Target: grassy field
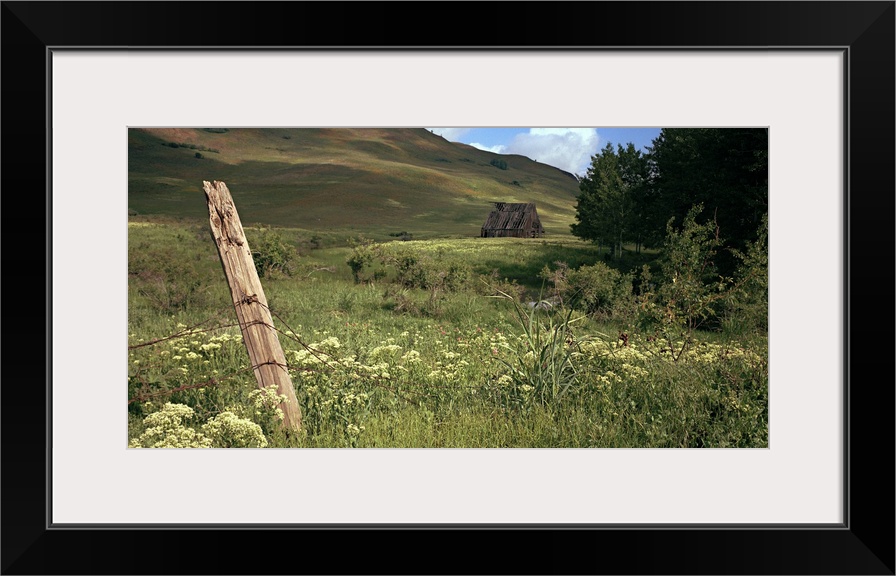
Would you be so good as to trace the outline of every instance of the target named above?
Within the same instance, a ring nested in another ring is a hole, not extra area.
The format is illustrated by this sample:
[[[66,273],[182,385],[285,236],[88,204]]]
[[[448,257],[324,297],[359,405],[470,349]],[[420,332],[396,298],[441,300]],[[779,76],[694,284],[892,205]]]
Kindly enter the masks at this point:
[[[129,440],[130,446],[299,447],[766,447],[768,442],[768,356],[766,331],[745,323],[718,321],[711,330],[658,331],[642,322],[645,312],[654,302],[631,291],[632,277],[657,254],[627,252],[621,261],[609,261],[592,245],[558,233],[543,239],[436,238],[402,241],[391,235],[402,228],[369,227],[363,237],[349,229],[247,227],[250,246],[265,256],[262,281],[302,408],[303,434],[286,438],[279,430],[276,395],[257,390],[207,221],[137,216],[129,218]],[[229,152],[223,142],[209,142],[223,156]]]

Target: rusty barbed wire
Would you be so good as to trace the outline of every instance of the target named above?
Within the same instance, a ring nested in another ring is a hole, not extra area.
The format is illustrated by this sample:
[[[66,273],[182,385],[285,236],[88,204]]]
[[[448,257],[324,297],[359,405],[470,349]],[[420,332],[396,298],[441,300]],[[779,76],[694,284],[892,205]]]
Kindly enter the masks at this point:
[[[262,324],[272,329],[300,346],[330,370],[343,370],[349,373],[353,372],[352,367],[345,364],[331,353],[310,347],[280,314],[268,306],[259,302],[285,329],[259,320],[247,322],[232,322],[209,326],[214,320],[222,320],[226,312],[220,311],[213,317],[179,330],[175,333],[146,342],[127,346],[128,351],[161,344],[175,339],[237,327],[243,329],[251,325]],[[142,392],[129,399],[128,405],[137,402],[143,402],[189,390],[218,386],[238,376],[253,372],[264,365],[276,365],[295,374],[315,374],[326,375],[326,372],[292,364],[268,361],[237,370],[228,374],[211,378],[201,382],[181,385],[170,389]],[[389,380],[376,375],[368,375],[364,378],[367,384],[390,392],[407,402],[419,406],[422,398],[438,399],[441,395],[431,393],[426,390],[455,389],[480,389],[480,386],[457,384],[416,383],[420,390],[413,392],[400,390]],[[150,385],[140,377],[143,390]],[[230,310],[230,304],[225,309]]]

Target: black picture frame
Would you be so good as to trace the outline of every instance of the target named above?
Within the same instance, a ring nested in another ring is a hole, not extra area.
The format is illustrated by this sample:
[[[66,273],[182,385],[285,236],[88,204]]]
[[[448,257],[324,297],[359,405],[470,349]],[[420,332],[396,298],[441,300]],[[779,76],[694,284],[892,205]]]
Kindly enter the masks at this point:
[[[3,574],[206,574],[367,573],[804,574],[894,574],[894,336],[894,94],[894,2],[526,2],[514,3],[420,2],[2,2],[2,165],[4,241],[1,258],[9,281],[4,292],[2,419],[2,508],[0,512]],[[473,48],[728,50],[799,49],[845,51],[847,64],[844,99],[846,116],[845,303],[845,523],[841,526],[620,526],[591,529],[548,527],[397,526],[290,529],[192,527],[50,527],[48,513],[49,426],[36,426],[50,389],[30,369],[48,365],[50,326],[50,274],[49,183],[49,54],[54,48],[115,49],[326,47],[330,48],[463,49]],[[46,214],[44,234],[33,230]],[[37,283],[47,290],[35,297]],[[26,301],[22,286],[31,287]]]

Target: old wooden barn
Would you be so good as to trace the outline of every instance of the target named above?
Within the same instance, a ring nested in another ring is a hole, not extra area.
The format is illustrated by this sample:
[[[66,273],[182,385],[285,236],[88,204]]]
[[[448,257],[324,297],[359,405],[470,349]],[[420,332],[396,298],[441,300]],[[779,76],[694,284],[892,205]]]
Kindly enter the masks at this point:
[[[489,215],[481,229],[481,237],[508,237],[531,238],[544,236],[544,230],[542,226],[534,203],[515,203],[495,202],[495,208]]]

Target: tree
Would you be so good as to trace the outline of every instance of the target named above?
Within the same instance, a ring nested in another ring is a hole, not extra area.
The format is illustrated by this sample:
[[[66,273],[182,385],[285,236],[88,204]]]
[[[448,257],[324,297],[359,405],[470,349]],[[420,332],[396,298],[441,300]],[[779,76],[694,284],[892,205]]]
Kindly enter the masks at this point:
[[[714,260],[723,244],[716,221],[711,217],[703,223],[698,223],[698,218],[703,211],[703,205],[697,204],[688,211],[679,230],[673,226],[674,219],[668,220],[660,261],[660,278],[654,290],[646,289],[641,295],[642,324],[646,327],[651,326],[676,361],[692,345],[694,332],[716,317],[730,286],[730,279],[720,276]],[[653,279],[648,270],[647,283]]]
[[[581,179],[579,185],[580,191],[576,208],[576,223],[571,226],[572,234],[600,245],[607,244],[617,257],[621,256],[622,244],[632,240],[640,245],[643,232],[642,212],[640,201],[648,181],[648,164],[645,157],[630,143],[624,147],[620,144],[615,151],[612,143],[608,143],[601,152],[593,156],[586,175]]]
[[[625,191],[626,200],[628,205],[626,216],[626,240],[635,242],[639,253],[649,231],[645,217],[646,211],[649,176],[649,166],[647,158],[640,150],[636,150],[633,143],[628,143],[626,147],[618,146],[619,168]]]
[[[664,129],[653,142],[647,156],[650,167],[649,184],[641,201],[649,242],[654,244],[661,240],[667,220],[671,217],[680,223],[695,204],[704,204],[705,214],[714,216],[730,247],[739,250],[745,249],[748,242],[755,240],[764,215],[768,210],[768,130],[764,128],[714,128],[680,129]],[[717,263],[723,272],[731,273],[737,263],[730,252],[719,253]]]

